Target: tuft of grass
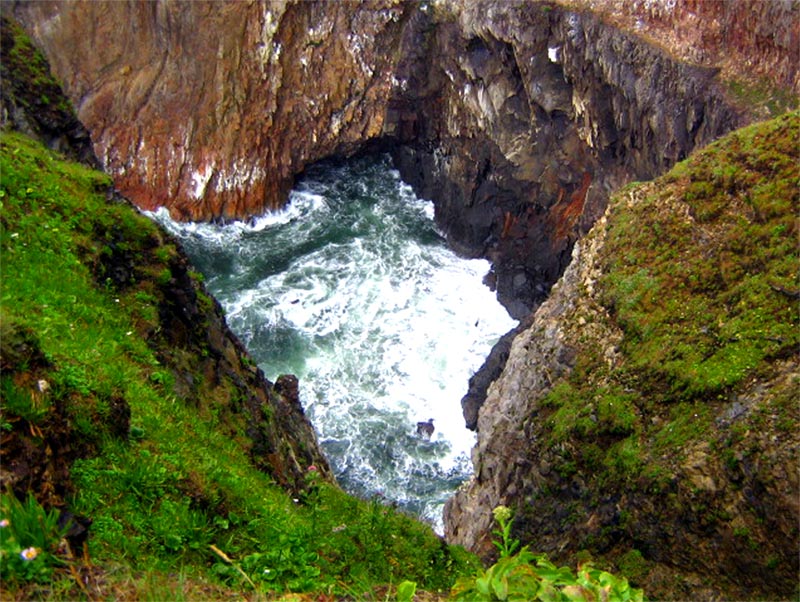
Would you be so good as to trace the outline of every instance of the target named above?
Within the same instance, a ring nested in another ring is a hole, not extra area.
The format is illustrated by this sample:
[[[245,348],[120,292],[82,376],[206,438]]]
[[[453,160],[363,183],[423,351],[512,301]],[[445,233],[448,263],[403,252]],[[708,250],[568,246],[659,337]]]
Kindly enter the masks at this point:
[[[762,114],[766,117],[776,117],[786,112],[798,109],[798,97],[789,89],[779,88],[765,79],[748,81],[741,79],[735,79],[727,82],[729,96],[738,104],[755,114]]]

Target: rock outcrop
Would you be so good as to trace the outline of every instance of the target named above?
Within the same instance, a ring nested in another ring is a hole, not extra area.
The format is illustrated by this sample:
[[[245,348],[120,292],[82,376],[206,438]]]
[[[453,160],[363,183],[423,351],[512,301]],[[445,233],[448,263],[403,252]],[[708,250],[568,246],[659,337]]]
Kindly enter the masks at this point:
[[[294,179],[308,164],[330,156],[345,156],[369,148],[391,149],[404,177],[437,203],[437,219],[454,247],[467,255],[489,257],[496,267],[491,279],[512,315],[522,318],[544,298],[569,260],[571,244],[601,214],[608,191],[633,178],[650,178],[747,118],[735,110],[718,87],[713,55],[696,67],[606,20],[603,14],[547,2],[405,2],[378,0],[366,3],[294,2],[236,3],[18,3],[13,10],[47,54],[94,139],[97,153],[122,192],[144,209],[166,204],[175,217],[186,219],[243,218],[283,204]],[[774,68],[786,66],[786,40],[759,37],[756,44],[765,52],[775,49]],[[771,13],[759,13],[757,26],[770,23]],[[681,3],[681,14],[692,13],[692,3]],[[625,14],[639,14],[625,4]]]
[[[574,246],[572,263],[534,316],[530,327],[515,338],[502,375],[492,384],[478,418],[478,442],[473,452],[474,478],[449,501],[445,513],[446,538],[491,557],[492,508],[502,504],[516,510],[515,534],[535,549],[563,559],[581,550],[615,563],[656,599],[789,599],[797,590],[800,482],[798,478],[798,339],[796,255],[800,114],[796,113],[731,134],[665,177],[618,193],[592,231]]]

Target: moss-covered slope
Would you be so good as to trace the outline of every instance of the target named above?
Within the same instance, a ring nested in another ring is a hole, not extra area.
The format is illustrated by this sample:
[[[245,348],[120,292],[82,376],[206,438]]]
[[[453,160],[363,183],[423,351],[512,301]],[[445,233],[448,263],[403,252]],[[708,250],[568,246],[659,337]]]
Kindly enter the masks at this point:
[[[482,551],[487,541],[468,530],[487,506],[502,502],[517,508],[516,533],[535,549],[565,556],[581,551],[613,561],[651,596],[682,599],[716,596],[738,599],[784,598],[797,593],[799,488],[797,469],[800,444],[798,284],[798,221],[800,214],[800,114],[792,113],[734,132],[695,155],[652,183],[629,186],[614,197],[604,218],[580,244],[572,265],[536,316],[532,327],[515,341],[506,370],[492,388],[480,416],[476,480],[450,506],[449,529],[454,538]]]

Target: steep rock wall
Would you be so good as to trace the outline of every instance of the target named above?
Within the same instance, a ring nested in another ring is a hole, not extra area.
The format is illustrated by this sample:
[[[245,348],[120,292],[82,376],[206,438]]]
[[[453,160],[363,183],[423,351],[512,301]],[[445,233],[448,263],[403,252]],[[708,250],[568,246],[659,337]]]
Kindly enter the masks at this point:
[[[410,7],[391,2],[353,3],[273,2],[172,2],[132,3],[110,2],[56,2],[19,4],[14,12],[43,48],[94,138],[97,153],[121,190],[141,207],[169,206],[175,216],[185,219],[246,217],[283,204],[294,177],[307,164],[333,154],[348,154],[381,131],[383,115],[381,108],[391,88],[391,66],[397,35]]]
[[[364,3],[299,2],[233,3],[76,3],[55,1],[16,4],[14,12],[45,50],[93,136],[97,153],[123,192],[144,208],[166,204],[177,218],[190,219],[245,217],[282,205],[295,176],[319,158],[354,154],[374,142],[392,150],[404,177],[437,203],[437,219],[455,248],[468,255],[489,257],[497,267],[489,280],[514,317],[523,317],[541,301],[568,261],[571,244],[601,213],[608,191],[630,179],[652,177],[692,150],[744,121],[717,90],[712,69],[689,66],[589,12],[577,12],[548,2],[460,2],[413,3],[384,0]]]
[[[763,1],[759,0],[715,1],[697,0],[570,0],[573,7],[598,12],[605,20],[615,23],[623,29],[636,32],[657,45],[667,48],[672,55],[692,63],[719,68],[725,78],[754,83],[761,79],[792,89],[795,94],[800,94],[800,61],[798,55],[800,44],[800,7],[790,0]]]
[[[800,482],[797,477],[800,368],[797,361],[797,228],[800,113],[733,133],[653,183],[633,187],[615,195],[602,219],[573,248],[573,261],[532,318],[532,325],[514,339],[504,370],[491,386],[477,419],[478,441],[473,451],[474,477],[449,501],[445,510],[446,538],[485,556],[492,556],[492,509],[501,504],[516,510],[515,535],[534,549],[562,559],[583,550],[625,571],[655,599],[790,599],[796,590]],[[721,172],[735,174],[726,184],[718,179]]]
[[[488,1],[439,6],[435,33],[422,32],[413,47],[431,47],[427,55],[439,58],[427,64],[426,86],[409,86],[397,94],[389,121],[400,120],[400,147],[393,153],[404,176],[427,196],[437,200],[437,218],[454,246],[467,254],[488,256],[496,266],[490,282],[498,288],[498,296],[514,317],[521,318],[540,302],[568,262],[572,242],[593,223],[604,207],[608,192],[633,179],[650,179],[704,144],[747,120],[726,102],[711,69],[687,65],[589,13],[576,13],[557,6],[527,2]],[[417,62],[399,65],[401,82],[420,72]]]

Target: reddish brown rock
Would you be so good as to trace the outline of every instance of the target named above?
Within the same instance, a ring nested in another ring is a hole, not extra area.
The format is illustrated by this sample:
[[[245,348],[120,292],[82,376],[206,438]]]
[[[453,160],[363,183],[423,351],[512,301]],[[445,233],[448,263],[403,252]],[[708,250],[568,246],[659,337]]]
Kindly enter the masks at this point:
[[[362,3],[282,2],[73,3],[58,1],[16,4],[13,11],[44,49],[92,135],[98,155],[115,178],[119,189],[144,209],[166,204],[177,219],[243,218],[283,204],[296,176],[309,164],[330,156],[348,156],[371,146],[391,149],[404,177],[437,203],[437,220],[453,246],[463,254],[488,257],[494,262],[498,296],[516,318],[527,315],[544,297],[569,260],[571,244],[600,215],[609,191],[630,179],[652,178],[691,151],[743,121],[716,85],[715,69],[729,47],[771,58],[764,73],[785,81],[787,43],[791,49],[792,27],[747,37],[746,31],[767,32],[775,11],[761,10],[742,24],[730,9],[706,19],[707,9],[684,0],[671,13],[655,2],[644,12],[637,2],[603,0],[569,3],[448,0],[430,3],[377,0]],[[687,24],[694,18],[705,41],[702,67],[684,64],[678,55],[650,44],[669,23]],[[582,185],[586,173],[591,178],[580,205],[564,205]]]

